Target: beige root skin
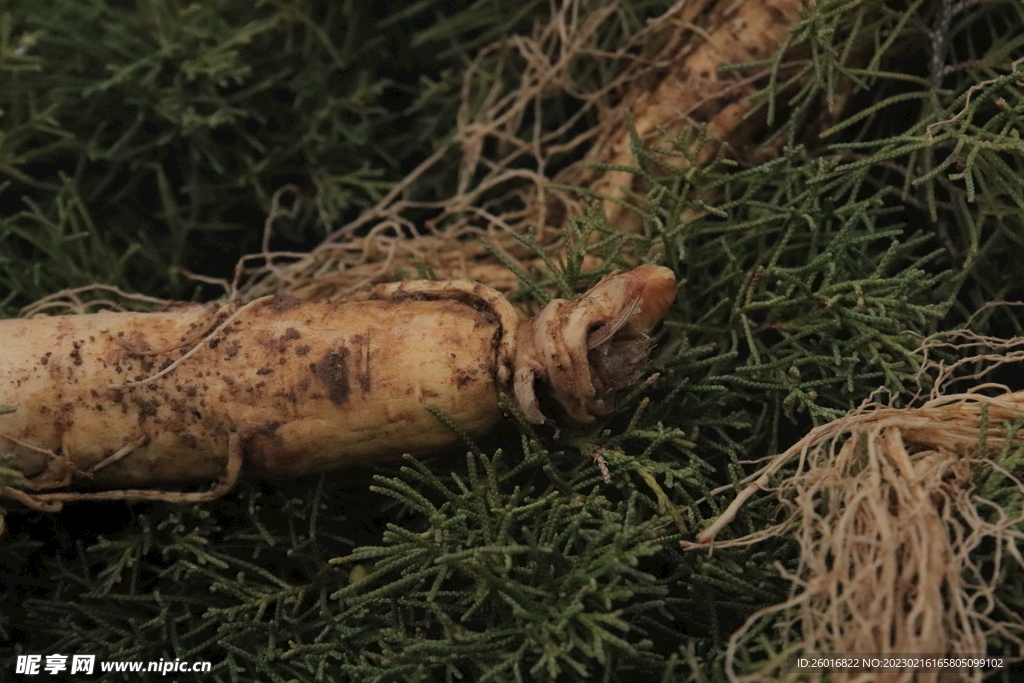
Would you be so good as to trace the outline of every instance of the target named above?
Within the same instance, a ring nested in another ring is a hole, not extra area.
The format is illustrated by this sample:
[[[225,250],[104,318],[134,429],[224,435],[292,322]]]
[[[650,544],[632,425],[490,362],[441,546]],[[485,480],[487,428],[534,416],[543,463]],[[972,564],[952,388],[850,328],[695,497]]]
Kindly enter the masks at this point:
[[[41,510],[57,510],[63,502],[86,499],[201,501],[224,495],[242,475],[280,479],[410,455],[427,455],[454,446],[461,439],[425,409],[429,406],[449,416],[466,435],[481,437],[500,421],[499,394],[515,388],[527,416],[537,419],[535,389],[547,391],[560,411],[581,423],[610,411],[615,390],[633,379],[646,361],[648,343],[643,336],[661,317],[674,296],[674,279],[669,269],[645,266],[608,277],[577,302],[554,301],[537,319],[521,323],[508,301],[493,289],[467,281],[408,281],[381,286],[345,302],[301,302],[289,296],[268,297],[246,304],[187,305],[162,313],[100,313],[0,321],[0,404],[17,408],[0,416],[0,451],[8,452],[29,483],[25,491],[6,487],[0,494]],[[195,493],[159,489],[163,484],[215,480],[213,488]],[[557,347],[578,366],[562,368]],[[526,372],[514,368],[520,362],[530,365]],[[529,392],[519,386],[530,376]]]
[[[453,418],[469,435],[482,436],[500,420],[497,392],[512,374],[508,362],[517,319],[505,300],[483,286],[465,282],[407,282],[374,290],[361,301],[301,303],[289,297],[270,297],[245,305],[193,306],[165,313],[102,313],[0,321],[0,404],[16,405],[17,411],[0,416],[0,449],[13,453],[15,465],[29,481],[31,492],[5,492],[41,507],[86,498],[205,500],[229,491],[240,473],[271,478],[298,476],[342,466],[367,464],[407,453],[422,455],[449,447],[459,439],[423,408],[429,404]],[[160,484],[217,479],[215,489],[197,494],[155,490]],[[53,492],[71,485],[106,490]]]

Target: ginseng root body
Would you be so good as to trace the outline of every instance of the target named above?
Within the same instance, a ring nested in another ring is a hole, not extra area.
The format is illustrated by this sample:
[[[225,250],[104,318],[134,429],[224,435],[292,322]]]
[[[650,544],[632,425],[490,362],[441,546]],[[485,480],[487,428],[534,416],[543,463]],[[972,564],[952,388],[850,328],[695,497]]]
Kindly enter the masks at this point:
[[[213,499],[230,489],[241,474],[279,479],[406,455],[423,455],[455,445],[461,438],[426,408],[445,414],[469,436],[485,435],[500,420],[499,393],[514,391],[529,420],[543,421],[536,394],[549,395],[560,415],[582,423],[609,412],[615,390],[635,380],[647,357],[646,333],[661,318],[674,296],[674,278],[668,268],[644,267],[611,275],[575,302],[555,301],[536,318],[521,323],[511,305],[498,292],[468,281],[412,281],[383,285],[356,299],[340,302],[302,302],[287,296],[268,297],[246,304],[180,305],[161,313],[101,313],[0,321],[0,404],[14,410],[0,415],[0,453],[9,453],[28,485],[1,492],[39,509],[57,509],[64,501],[94,498],[192,500]],[[194,494],[157,488],[170,483],[216,479],[214,487]]]

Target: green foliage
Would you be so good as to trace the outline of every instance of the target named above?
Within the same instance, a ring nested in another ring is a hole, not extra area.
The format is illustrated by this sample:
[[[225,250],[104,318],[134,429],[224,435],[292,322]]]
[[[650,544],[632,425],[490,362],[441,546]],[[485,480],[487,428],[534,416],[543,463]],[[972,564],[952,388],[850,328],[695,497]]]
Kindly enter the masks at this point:
[[[638,565],[658,552],[666,538],[655,519],[640,520],[640,504],[635,493],[621,512],[593,486],[593,471],[578,467],[573,474],[583,480],[513,484],[526,468],[509,468],[499,450],[493,458],[469,456],[466,481],[456,474],[444,483],[421,463],[400,478],[383,478],[381,490],[425,518],[430,527],[419,533],[392,524],[384,535],[385,547],[360,549],[345,559],[374,566],[361,580],[336,594],[352,614],[386,637],[352,644],[360,659],[344,667],[353,680],[419,678],[429,673],[471,680],[555,680],[562,671],[592,678],[602,669],[618,670],[620,675],[643,664],[649,642],[637,636],[631,620],[663,609],[666,588]],[[404,626],[418,623],[417,643],[405,643]],[[289,654],[298,656],[318,648],[298,645]],[[548,459],[546,452],[526,461]],[[432,494],[442,501],[438,505],[426,497]]]
[[[429,59],[450,37],[418,36],[415,24],[397,17],[379,28],[382,3],[244,2],[236,0],[196,3],[167,0],[133,3],[95,2],[8,2],[0,7],[0,284],[6,305],[26,303],[63,286],[107,282],[162,295],[181,296],[189,292],[175,267],[219,275],[242,254],[259,249],[262,223],[275,190],[288,183],[297,184],[305,201],[296,216],[275,226],[281,245],[314,244],[331,222],[353,217],[445,140],[453,128],[459,59]]]
[[[1017,296],[1024,277],[1024,148],[1021,142],[1024,10],[1017,2],[921,0],[904,5],[866,1],[816,3],[789,39],[802,58],[775,62],[757,100],[768,131],[753,144],[780,150],[767,161],[742,153],[679,169],[664,160],[699,148],[695,131],[659,153],[635,145],[643,235],[617,234],[596,210],[572,227],[569,252],[547,283],[531,282],[524,294],[541,299],[546,285],[571,293],[600,275],[579,272],[585,250],[602,257],[607,271],[642,253],[677,270],[682,287],[656,346],[652,379],[626,397],[619,412],[592,427],[558,434],[513,419],[466,455],[457,453],[371,472],[343,472],[298,482],[245,484],[224,499],[201,507],[77,505],[58,515],[11,513],[0,546],[0,653],[91,653],[108,660],[209,659],[216,666],[209,680],[721,681],[725,642],[748,615],[787,596],[777,568],[793,570],[799,548],[785,542],[698,554],[678,547],[720,514],[755,459],[783,450],[808,430],[855,407],[881,385],[904,399],[923,361],[915,351],[922,336],[970,321],[981,334],[1022,333],[1016,317],[984,303]],[[99,281],[153,294],[185,294],[174,266],[229,277],[229,266],[200,260],[217,243],[230,258],[258,247],[262,218],[277,187],[295,182],[308,200],[284,228],[285,238],[300,241],[366,206],[451,137],[461,71],[488,41],[546,19],[548,3],[483,1],[455,5],[421,2],[386,8],[375,3],[93,2],[7,3],[0,12],[0,299],[6,311],[59,288]],[[739,535],[779,522],[779,507],[766,499],[746,505],[728,532]],[[454,187],[451,168],[411,185],[412,196],[442,198]],[[1019,492],[994,479],[980,483],[1006,511],[1021,506]],[[485,62],[477,87],[515,77],[514,66]],[[539,117],[551,127],[572,114],[567,96]],[[1002,601],[1021,606],[1021,580],[1008,576]],[[636,21],[658,10],[654,3],[626,3]],[[1020,453],[1007,452],[1005,468],[1019,468]],[[604,484],[596,459],[607,463],[611,481]],[[770,649],[771,632],[754,634]]]
[[[779,87],[763,91],[763,110],[780,125],[771,129],[776,139],[798,138],[801,124],[817,115],[826,125],[810,142],[827,145],[836,166],[830,180],[820,188],[840,201],[870,194],[890,201],[914,218],[942,250],[939,263],[968,281],[956,301],[959,317],[968,318],[985,302],[1012,298],[1021,276],[1022,158],[1021,122],[1024,37],[1016,28],[1024,19],[1024,6],[1017,2],[987,1],[970,10],[953,2],[910,2],[906,11],[894,12],[879,3],[826,3],[791,35],[791,42],[808,42],[814,54],[799,70],[783,74],[777,64]],[[821,103],[829,109],[845,97],[853,104],[844,118],[820,114]],[[1021,334],[1022,328],[1014,316],[992,322],[1005,334]],[[984,263],[995,267],[981,275]],[[790,117],[778,116],[792,108]]]

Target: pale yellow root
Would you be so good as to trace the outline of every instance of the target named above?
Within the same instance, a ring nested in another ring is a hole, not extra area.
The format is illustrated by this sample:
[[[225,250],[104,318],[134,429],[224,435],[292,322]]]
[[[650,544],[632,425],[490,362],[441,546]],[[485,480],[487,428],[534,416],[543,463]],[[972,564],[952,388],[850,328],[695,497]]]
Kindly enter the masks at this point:
[[[89,314],[0,320],[0,405],[15,407],[0,412],[0,445],[27,482],[22,490],[6,487],[0,493],[39,510],[56,510],[66,500],[155,500],[201,503],[230,491],[242,473],[271,478],[299,476],[347,466],[367,465],[408,454],[426,455],[484,435],[501,420],[500,394],[513,392],[529,401],[520,408],[534,418],[539,395],[549,396],[560,418],[587,422],[612,410],[616,393],[639,378],[649,355],[648,331],[663,317],[675,296],[675,276],[669,268],[647,265],[608,276],[582,298],[552,302],[539,327],[523,322],[501,293],[471,281],[404,281],[382,285],[341,302],[302,302],[291,296],[266,297],[249,302],[183,306],[166,312]],[[207,492],[167,491],[157,486],[218,478]],[[574,359],[571,370],[563,367],[563,352]],[[516,363],[529,363],[528,372],[517,372]]]
[[[698,165],[704,165],[714,157],[724,144],[739,148],[752,132],[751,126],[743,127],[745,117],[753,106],[750,96],[756,92],[762,72],[755,78],[735,72],[721,73],[721,67],[766,59],[779,49],[798,17],[799,0],[747,0],[717,3],[713,9],[719,13],[719,23],[701,31],[693,30],[694,43],[681,47],[676,55],[667,56],[671,65],[655,88],[638,87],[623,97],[626,106],[609,111],[611,122],[580,166],[582,173],[589,175],[588,167],[598,162],[628,167],[633,164],[630,124],[644,145],[669,148],[672,139],[685,131],[706,125],[706,135],[690,153]],[[628,190],[640,191],[635,175],[625,171],[608,170],[589,181],[590,190],[607,197],[602,206],[610,224],[624,232],[641,232],[640,216],[628,209]],[[665,163],[683,168],[686,161],[683,156],[663,156]],[[680,23],[677,29],[681,32],[692,27]],[[574,178],[564,178],[563,182],[581,182]]]
[[[341,466],[363,465],[405,453],[424,454],[456,444],[461,437],[435,419],[426,406],[446,414],[470,436],[482,436],[500,419],[499,390],[510,382],[518,317],[501,294],[473,282],[411,281],[388,285],[346,302],[302,302],[290,297],[267,297],[242,305],[235,303],[183,306],[167,312],[93,314],[0,320],[0,403],[16,408],[0,415],[0,446],[27,480],[26,493],[43,506],[55,501],[109,498],[206,500],[223,492],[238,478],[238,447],[249,475],[296,476]],[[224,477],[228,481],[205,493],[185,494],[149,491],[162,485]],[[50,493],[76,481],[87,488],[119,490]]]

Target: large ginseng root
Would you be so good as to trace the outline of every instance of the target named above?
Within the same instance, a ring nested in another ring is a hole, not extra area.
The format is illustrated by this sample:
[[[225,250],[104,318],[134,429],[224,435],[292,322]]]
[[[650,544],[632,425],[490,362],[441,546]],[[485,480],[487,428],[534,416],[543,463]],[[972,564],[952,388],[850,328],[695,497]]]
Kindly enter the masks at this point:
[[[483,436],[500,420],[499,393],[515,393],[525,416],[536,422],[546,421],[540,404],[575,422],[588,422],[611,411],[615,392],[638,378],[647,359],[649,330],[661,319],[676,293],[672,271],[647,264],[628,272],[613,273],[575,302],[555,300],[535,319],[521,323],[509,302],[493,289],[467,281],[408,281],[384,285],[347,302],[302,302],[287,296],[266,297],[246,304],[183,305],[158,313],[109,312],[0,321],[0,405],[15,409],[0,415],[0,453],[9,453],[27,485],[0,491],[36,509],[57,510],[64,501],[96,499],[208,500],[223,494],[244,474],[275,479],[376,462],[405,454],[422,455],[454,446],[460,437],[428,411],[446,414],[466,435]],[[216,479],[213,488],[195,493],[160,489],[161,484]]]

